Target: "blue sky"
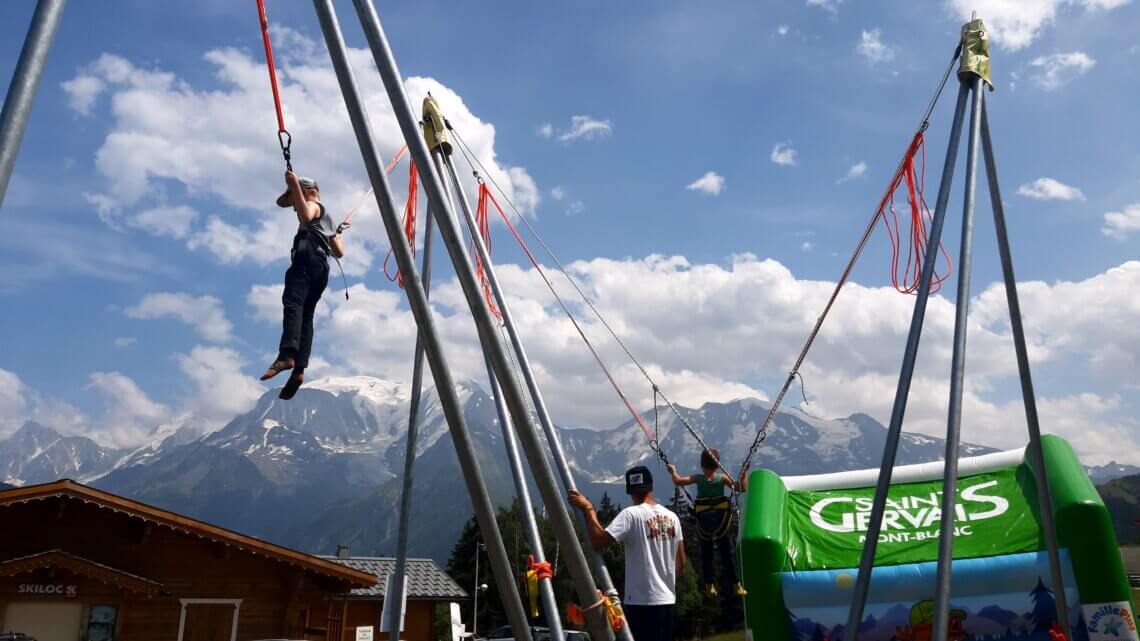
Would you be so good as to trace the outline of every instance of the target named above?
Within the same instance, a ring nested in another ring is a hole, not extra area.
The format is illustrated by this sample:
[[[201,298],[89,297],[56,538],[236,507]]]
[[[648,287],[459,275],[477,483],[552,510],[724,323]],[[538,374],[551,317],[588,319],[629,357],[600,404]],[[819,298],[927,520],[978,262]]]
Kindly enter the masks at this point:
[[[499,162],[502,177],[564,261],[575,261],[575,271],[672,395],[688,403],[774,393],[874,206],[955,46],[966,2],[870,3],[799,0],[774,2],[564,4],[388,2],[380,13],[414,100],[431,88],[482,158]],[[195,422],[207,430],[247,407],[263,389],[254,380],[277,344],[279,287],[288,254],[289,216],[270,203],[281,185],[273,110],[253,1],[194,3],[71,3],[67,8],[4,207],[8,228],[0,259],[11,277],[1,285],[5,345],[0,357],[0,435],[30,417],[121,444],[142,442],[155,424]],[[1136,404],[1139,263],[1135,244],[1140,227],[1140,125],[1136,123],[1139,5],[1126,0],[1006,1],[972,4],[991,27],[995,93],[987,95],[1019,279],[1026,283],[1026,315],[1046,427],[1071,438],[1089,462],[1132,457],[1119,443],[1140,443]],[[812,411],[833,416],[863,410],[885,421],[912,299],[889,290],[886,237],[879,229],[806,371]],[[337,218],[360,199],[366,182],[309,2],[268,2],[298,171],[316,176]],[[314,375],[407,376],[414,334],[402,295],[379,271],[387,246],[371,203],[350,232],[349,280],[356,294],[347,304],[331,282],[319,324]],[[561,423],[608,426],[624,417],[501,226],[495,226],[496,255]],[[1010,447],[1022,440],[1011,346],[996,283],[1000,277],[985,190],[980,191],[966,437]],[[935,434],[943,429],[952,309],[945,297],[934,302],[908,428]],[[481,377],[477,348],[451,274],[439,270],[438,305],[454,366],[461,376]],[[385,154],[400,144],[349,2],[336,3]],[[932,203],[957,85],[952,80],[928,131],[928,183]],[[0,77],[9,78],[34,3],[13,3],[1,28]],[[589,325],[634,398],[647,407],[652,394],[593,323]],[[956,260],[962,189],[960,164],[947,227],[947,249]],[[403,166],[392,177],[398,194],[407,193]]]

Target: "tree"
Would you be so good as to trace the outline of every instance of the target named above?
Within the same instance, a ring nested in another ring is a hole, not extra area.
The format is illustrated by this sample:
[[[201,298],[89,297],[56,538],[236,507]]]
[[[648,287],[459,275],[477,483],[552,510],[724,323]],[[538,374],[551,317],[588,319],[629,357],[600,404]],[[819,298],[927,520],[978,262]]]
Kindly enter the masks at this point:
[[[1037,586],[1030,594],[1034,605],[1031,614],[1033,625],[1033,636],[1043,635],[1042,638],[1049,639],[1048,633],[1057,619],[1056,605],[1053,592],[1047,588],[1040,577]]]

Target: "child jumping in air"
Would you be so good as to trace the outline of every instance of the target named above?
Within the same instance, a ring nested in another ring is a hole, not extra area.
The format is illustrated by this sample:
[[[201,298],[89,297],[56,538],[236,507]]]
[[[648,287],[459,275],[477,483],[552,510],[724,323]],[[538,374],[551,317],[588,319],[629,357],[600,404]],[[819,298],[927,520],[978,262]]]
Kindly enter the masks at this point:
[[[735,480],[719,469],[720,454],[716,449],[710,448],[703,451],[700,457],[701,474],[682,476],[678,474],[675,465],[669,464],[667,468],[676,487],[697,484],[697,496],[695,508],[697,524],[700,535],[700,547],[702,578],[709,598],[717,596],[713,558],[714,545],[719,548],[721,558],[722,582],[727,586],[732,580],[737,597],[747,594],[737,579],[734,560],[733,539],[727,534],[731,523],[731,506],[729,497],[725,495],[725,488],[736,486]]]

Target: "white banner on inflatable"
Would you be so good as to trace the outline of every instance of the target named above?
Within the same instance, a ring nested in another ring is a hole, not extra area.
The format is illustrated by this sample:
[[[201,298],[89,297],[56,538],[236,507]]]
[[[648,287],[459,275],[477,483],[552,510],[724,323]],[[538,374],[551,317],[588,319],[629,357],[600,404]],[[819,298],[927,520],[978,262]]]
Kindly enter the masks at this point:
[[[1084,605],[1082,607],[1089,641],[1139,641],[1136,623],[1128,602],[1115,602]]]

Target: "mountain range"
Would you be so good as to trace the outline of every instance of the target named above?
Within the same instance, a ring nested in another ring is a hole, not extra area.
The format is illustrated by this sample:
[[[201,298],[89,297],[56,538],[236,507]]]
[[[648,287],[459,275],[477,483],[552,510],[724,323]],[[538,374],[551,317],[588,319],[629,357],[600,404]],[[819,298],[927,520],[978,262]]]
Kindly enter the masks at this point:
[[[49,427],[29,421],[0,444],[0,482],[16,485],[46,482],[65,477],[262,538],[312,552],[328,552],[345,543],[358,555],[393,552],[410,400],[409,385],[367,377],[326,378],[306,385],[291,402],[278,401],[276,389],[266,393],[251,410],[205,436],[169,425],[156,429],[152,442],[130,449],[108,448],[82,436],[63,436]],[[414,475],[411,553],[444,561],[471,509],[437,393],[427,389],[420,408]],[[877,467],[887,430],[866,414],[825,420],[792,408],[778,413],[752,464],[786,474],[804,474]],[[664,481],[666,475],[632,420],[610,429],[559,429],[571,467],[582,490],[596,499],[605,491],[621,496],[620,477],[629,466],[644,462]],[[492,398],[474,381],[456,385],[487,488],[498,504],[508,503],[515,494]],[[711,446],[718,447],[730,471],[738,467],[769,407],[755,399],[677,408]],[[645,419],[658,430],[661,447],[682,470],[696,471],[700,448],[669,409],[646,412]],[[898,458],[900,464],[939,460],[945,448],[942,439],[904,432]],[[983,446],[962,444],[963,457],[993,451]]]

